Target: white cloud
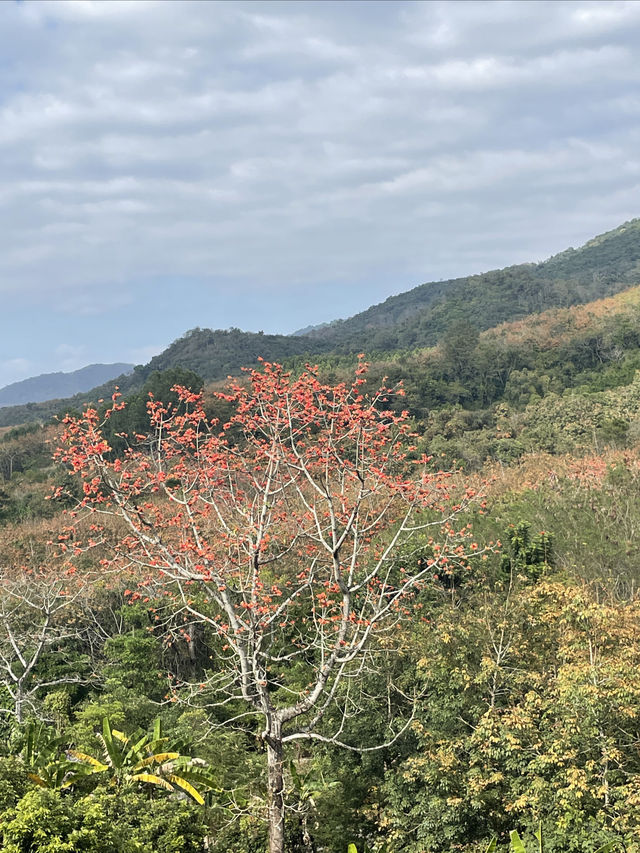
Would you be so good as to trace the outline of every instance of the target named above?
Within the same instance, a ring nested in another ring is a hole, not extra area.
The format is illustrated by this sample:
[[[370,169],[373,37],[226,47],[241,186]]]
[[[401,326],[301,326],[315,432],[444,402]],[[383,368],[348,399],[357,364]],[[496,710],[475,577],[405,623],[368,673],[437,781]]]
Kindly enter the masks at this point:
[[[47,0],[46,4],[31,1],[25,4],[25,13],[29,18],[37,20],[76,21],[93,21],[103,19],[127,20],[134,16],[153,14],[154,10],[159,4],[159,0],[109,0],[108,4],[99,0]]]
[[[108,323],[131,316],[138,334],[168,341],[193,325],[247,325],[256,317],[264,330],[279,330],[344,315],[422,280],[460,274],[551,253],[633,215],[638,168],[640,2],[477,2],[321,4],[162,2],[28,2],[0,5],[0,42],[5,60],[0,104],[0,290],[7,308],[30,303],[45,311]],[[145,332],[153,288],[189,281],[189,298],[154,319],[155,327]],[[325,310],[326,316],[307,315],[291,296],[303,286],[317,295],[305,300],[308,311]],[[16,356],[18,336],[3,341],[5,362]],[[86,356],[100,361],[87,342]]]
[[[623,0],[623,2],[616,2],[611,0],[607,3],[586,3],[572,4],[570,19],[575,23],[577,29],[596,34],[598,37],[602,37],[603,33],[618,30],[623,27],[636,24],[640,21],[640,9],[636,0]]]

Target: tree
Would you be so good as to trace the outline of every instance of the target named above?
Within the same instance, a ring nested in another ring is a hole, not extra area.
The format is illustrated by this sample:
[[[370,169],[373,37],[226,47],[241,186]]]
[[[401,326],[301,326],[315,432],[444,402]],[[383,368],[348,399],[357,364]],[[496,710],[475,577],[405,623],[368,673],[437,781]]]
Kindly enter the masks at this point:
[[[359,676],[381,644],[393,645],[398,622],[411,615],[410,600],[417,588],[451,563],[465,564],[469,530],[455,531],[452,522],[461,505],[451,494],[451,474],[429,471],[427,456],[411,463],[409,415],[390,412],[388,388],[368,398],[362,392],[367,366],[361,363],[351,384],[325,385],[310,366],[297,379],[276,365],[264,363],[262,371],[250,370],[248,384],[234,383],[220,397],[232,405],[233,414],[225,425],[208,421],[200,395],[177,387],[181,408],[168,407],[152,399],[148,405],[152,436],[113,460],[97,410],[88,409],[81,418],[67,417],[59,457],[83,478],[84,497],[79,508],[94,516],[116,514],[124,525],[111,562],[136,574],[140,588],[131,592],[132,600],[144,596],[147,585],[161,585],[172,618],[205,624],[216,638],[217,669],[211,680],[227,706],[240,699],[250,717],[260,717],[267,756],[270,853],[284,850],[284,746],[296,740],[339,742],[355,698],[338,700],[342,691],[355,692]],[[408,544],[417,532],[432,527],[432,538],[407,569]],[[125,405],[115,396],[106,419]],[[406,556],[401,567],[392,558],[400,547]],[[322,729],[329,718],[336,723],[332,731]]]
[[[442,353],[446,367],[450,369],[453,377],[464,383],[470,379],[475,372],[474,356],[478,347],[479,337],[479,331],[473,324],[466,319],[460,319],[451,325],[443,337],[441,345]]]
[[[450,850],[473,851],[492,834],[505,841],[514,824],[531,836],[541,822],[549,849],[581,853],[617,839],[634,851],[640,828],[639,814],[640,766],[637,745],[640,740],[640,687],[639,602],[603,602],[604,590],[544,577],[536,584],[524,576],[505,587],[477,589],[463,607],[443,610],[434,629],[425,632],[422,645],[423,700],[412,729],[417,742],[403,761],[387,772],[385,814],[381,822],[391,848],[406,853],[443,853]]]
[[[69,796],[67,792],[32,787],[18,801],[10,804],[0,812],[0,849],[5,853],[104,853],[203,853],[206,829],[203,810],[187,801],[178,802],[167,799],[150,800],[144,793],[131,790],[121,791],[108,788],[100,788],[84,796]]]
[[[28,565],[0,566],[0,683],[10,698],[11,706],[0,710],[14,715],[18,723],[23,722],[25,710],[37,711],[37,696],[47,688],[79,682],[83,679],[77,671],[70,671],[65,662],[41,673],[40,668],[47,655],[55,657],[62,643],[73,638],[80,639],[83,630],[75,624],[65,624],[63,616],[83,592],[83,584],[73,568],[68,562],[61,570],[61,561],[51,558],[33,568]],[[68,664],[68,648],[64,654]]]

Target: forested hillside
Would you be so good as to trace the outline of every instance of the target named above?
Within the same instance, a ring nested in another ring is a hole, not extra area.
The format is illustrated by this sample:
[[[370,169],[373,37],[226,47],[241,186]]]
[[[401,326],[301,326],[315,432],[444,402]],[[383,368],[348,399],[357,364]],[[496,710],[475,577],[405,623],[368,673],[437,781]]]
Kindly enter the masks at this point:
[[[553,307],[570,306],[615,293],[640,280],[640,220],[636,219],[593,239],[577,250],[571,248],[541,263],[528,263],[458,279],[428,283],[388,299],[347,320],[343,320],[308,331],[308,336],[331,343],[332,348],[348,351],[409,348],[433,345],[453,323],[472,317],[477,329],[487,329],[499,323]]]

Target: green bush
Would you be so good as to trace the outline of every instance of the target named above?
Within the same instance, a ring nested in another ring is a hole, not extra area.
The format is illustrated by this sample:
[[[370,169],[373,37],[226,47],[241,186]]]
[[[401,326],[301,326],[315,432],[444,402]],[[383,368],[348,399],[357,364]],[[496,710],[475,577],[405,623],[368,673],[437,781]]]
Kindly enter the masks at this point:
[[[149,800],[145,795],[134,792],[118,793],[100,789],[89,795],[74,800],[55,790],[35,789],[27,792],[19,801],[0,816],[0,836],[2,853],[202,853],[206,829],[203,811],[183,801],[167,800]]]

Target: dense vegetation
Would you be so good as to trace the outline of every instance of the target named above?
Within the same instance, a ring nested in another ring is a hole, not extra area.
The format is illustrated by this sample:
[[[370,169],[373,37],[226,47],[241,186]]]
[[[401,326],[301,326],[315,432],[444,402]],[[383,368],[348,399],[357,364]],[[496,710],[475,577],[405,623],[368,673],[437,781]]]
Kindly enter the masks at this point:
[[[340,741],[358,748],[388,744],[378,751],[347,750],[323,741],[290,743],[286,756],[287,851],[302,853],[372,849],[408,853],[485,853],[493,837],[505,853],[516,828],[527,850],[536,848],[540,824],[548,853],[613,849],[640,852],[640,574],[636,546],[640,524],[640,287],[589,303],[559,306],[485,330],[481,322],[453,321],[433,348],[379,351],[372,359],[365,389],[403,380],[406,395],[384,402],[398,412],[407,407],[416,436],[410,460],[428,450],[435,468],[456,469],[451,481],[476,496],[456,519],[456,529],[471,523],[478,556],[431,573],[411,605],[411,616],[376,647],[376,665],[361,669],[356,687],[342,683],[319,735],[340,728]],[[140,585],[133,562],[127,573],[111,571],[108,541],[119,529],[73,531],[69,513],[87,490],[69,468],[51,461],[62,428],[51,423],[22,426],[0,432],[0,624],[0,733],[0,849],[14,853],[133,851],[262,853],[266,848],[266,748],[258,718],[233,701],[220,703],[220,636],[214,626],[175,610],[164,586]],[[147,396],[181,405],[171,388],[177,382],[197,392],[203,383],[191,360],[178,369],[146,373],[107,428],[114,467],[127,449],[122,433],[147,433]],[[606,258],[610,248],[627,230],[546,262],[560,275],[586,281],[595,256],[621,280],[633,272],[633,255]],[[393,565],[398,578],[434,553],[427,538],[397,552]],[[318,372],[333,384],[353,374],[348,353],[323,352]],[[233,417],[233,401],[215,398],[209,385],[204,404],[223,424]],[[303,690],[312,655],[287,671],[286,691]],[[305,350],[288,351],[293,371],[300,370]],[[243,436],[230,433],[240,449]]]

